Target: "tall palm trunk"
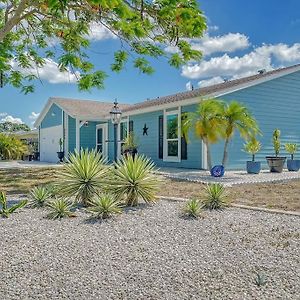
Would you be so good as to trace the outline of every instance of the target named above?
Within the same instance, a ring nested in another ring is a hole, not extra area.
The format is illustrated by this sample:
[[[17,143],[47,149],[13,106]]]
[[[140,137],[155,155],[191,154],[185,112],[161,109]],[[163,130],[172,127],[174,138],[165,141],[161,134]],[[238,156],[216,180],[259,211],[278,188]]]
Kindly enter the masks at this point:
[[[225,140],[224,149],[222,163],[223,166],[225,166],[227,162],[228,158],[228,152],[229,138],[226,138]]]
[[[212,166],[211,156],[210,145],[209,143],[206,139],[204,140],[203,141],[206,147],[206,152],[207,164],[208,170],[211,170]]]

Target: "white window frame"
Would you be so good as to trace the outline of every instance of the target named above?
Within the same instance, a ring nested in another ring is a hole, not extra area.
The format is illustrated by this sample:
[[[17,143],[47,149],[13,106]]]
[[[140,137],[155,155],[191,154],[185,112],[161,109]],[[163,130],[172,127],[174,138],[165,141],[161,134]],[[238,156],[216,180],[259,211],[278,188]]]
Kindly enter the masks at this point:
[[[168,111],[165,108],[164,113],[164,129],[163,156],[163,161],[168,162],[181,162],[181,106],[176,109]],[[167,139],[167,117],[170,115],[176,115],[177,113],[178,119],[178,135],[177,139],[172,139]],[[178,144],[178,156],[176,157],[172,156],[168,156],[168,142],[171,141],[175,141],[177,140]]]
[[[127,135],[129,131],[129,117],[125,117],[127,118],[122,118],[120,124],[118,124],[118,136],[117,134],[118,138],[118,158],[120,159],[122,155],[121,154],[121,148],[123,140],[122,142],[121,139],[121,123],[126,123],[127,129]]]
[[[103,147],[103,151],[102,153],[104,157],[108,157],[108,124],[106,123],[102,124],[100,124],[96,125],[96,138],[95,140],[96,144],[95,149],[97,152],[97,146],[99,145],[98,140],[98,129],[102,129],[103,130],[102,141]]]

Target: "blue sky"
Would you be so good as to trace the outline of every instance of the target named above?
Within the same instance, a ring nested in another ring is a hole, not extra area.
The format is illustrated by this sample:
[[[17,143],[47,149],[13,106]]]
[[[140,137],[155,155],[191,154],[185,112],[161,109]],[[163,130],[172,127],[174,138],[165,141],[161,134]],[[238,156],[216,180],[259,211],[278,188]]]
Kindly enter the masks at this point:
[[[152,76],[141,75],[134,69],[129,64],[121,74],[110,73],[109,66],[112,61],[113,53],[118,47],[118,42],[110,37],[106,32],[93,29],[92,46],[88,53],[97,67],[108,72],[109,78],[105,81],[105,90],[94,90],[89,93],[78,92],[76,85],[72,82],[72,75],[64,74],[57,75],[54,62],[49,61],[42,72],[43,83],[36,82],[36,90],[34,94],[22,95],[19,91],[9,87],[0,90],[0,121],[4,119],[22,121],[30,125],[42,109],[48,98],[52,96],[57,96],[73,98],[112,101],[116,98],[122,103],[132,103],[189,89],[191,85],[198,87],[220,82],[225,79],[232,79],[250,75],[256,73],[260,68],[270,70],[274,68],[300,63],[300,43],[299,39],[300,25],[300,0],[281,1],[277,0],[268,1],[256,0],[249,1],[229,0],[200,0],[200,6],[207,16],[209,29],[203,39],[190,41],[195,49],[202,49],[204,56],[201,62],[188,64],[179,70],[169,67],[164,59],[154,60],[153,65],[156,71]],[[177,49],[173,47],[168,47],[168,51],[173,52]]]

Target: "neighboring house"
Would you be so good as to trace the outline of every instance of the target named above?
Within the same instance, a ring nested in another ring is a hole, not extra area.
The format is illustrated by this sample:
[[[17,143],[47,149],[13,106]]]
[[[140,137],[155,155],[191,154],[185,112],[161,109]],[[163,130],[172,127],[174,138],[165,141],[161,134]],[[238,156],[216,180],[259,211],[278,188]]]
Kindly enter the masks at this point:
[[[205,169],[207,165],[204,144],[190,132],[190,143],[186,143],[184,139],[177,133],[176,126],[180,132],[181,113],[194,111],[202,99],[214,97],[227,101],[236,100],[245,104],[257,119],[263,134],[260,139],[263,145],[261,153],[256,157],[263,162],[266,155],[273,154],[272,141],[272,133],[275,128],[279,128],[282,133],[282,142],[300,142],[300,65],[280,69],[269,72],[261,72],[256,75],[190,91],[146,101],[132,105],[120,105],[122,112],[122,122],[119,127],[119,155],[121,141],[126,135],[128,131],[133,131],[139,142],[138,151],[150,157],[159,166]],[[64,138],[64,152],[71,152],[75,149],[86,148],[95,148],[102,152],[111,160],[113,159],[113,126],[110,120],[109,112],[113,103],[55,98],[50,98],[35,124],[39,131],[40,156],[42,161],[57,162],[56,153],[59,149],[58,138]],[[228,168],[233,169],[244,168],[248,155],[242,151],[243,143],[237,132],[229,147],[229,157]],[[214,165],[221,162],[223,150],[223,142],[212,146],[212,152]]]

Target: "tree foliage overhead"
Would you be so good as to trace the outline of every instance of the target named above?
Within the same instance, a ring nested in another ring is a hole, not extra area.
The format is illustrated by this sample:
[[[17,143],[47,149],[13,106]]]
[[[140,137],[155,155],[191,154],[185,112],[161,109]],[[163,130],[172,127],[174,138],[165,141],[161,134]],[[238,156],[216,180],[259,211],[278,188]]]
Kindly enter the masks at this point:
[[[3,132],[12,132],[25,131],[29,131],[31,130],[29,126],[26,124],[18,124],[10,122],[7,121],[7,122],[0,123],[0,133]]]
[[[196,0],[69,0],[5,0],[0,2],[0,86],[8,84],[21,89],[24,93],[32,92],[34,88],[32,82],[38,78],[38,72],[21,72],[22,69],[37,69],[45,65],[45,58],[50,58],[58,62],[59,71],[69,71],[77,74],[79,90],[86,90],[93,87],[102,88],[106,74],[101,70],[96,70],[87,55],[86,50],[90,45],[88,37],[90,26],[97,24],[101,26],[120,39],[120,48],[114,55],[114,60],[111,65],[111,69],[116,72],[120,72],[129,60],[133,61],[133,66],[143,73],[150,74],[154,71],[148,59],[152,57],[166,57],[170,65],[178,68],[183,64],[191,60],[198,60],[202,57],[200,52],[192,49],[187,39],[201,37],[206,29],[205,17],[199,8]],[[167,44],[178,47],[178,52],[168,55],[164,50]],[[55,39],[57,46],[55,51],[49,45],[49,40]]]

